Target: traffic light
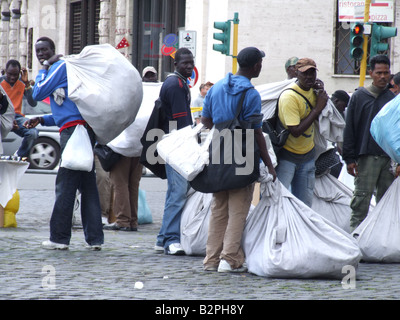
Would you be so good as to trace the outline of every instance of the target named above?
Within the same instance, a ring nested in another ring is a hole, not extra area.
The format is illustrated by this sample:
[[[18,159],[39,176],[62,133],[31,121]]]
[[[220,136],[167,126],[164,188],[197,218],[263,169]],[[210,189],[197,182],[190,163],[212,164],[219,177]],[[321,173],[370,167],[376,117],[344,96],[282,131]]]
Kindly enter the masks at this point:
[[[213,39],[221,41],[221,44],[213,44],[213,50],[221,52],[222,54],[229,55],[230,51],[230,46],[231,28],[231,24],[230,20],[225,22],[214,22],[214,28],[222,31],[222,33],[218,32],[213,34]]]
[[[359,62],[362,58],[364,53],[363,46],[364,39],[363,37],[364,31],[364,27],[362,23],[356,23],[351,27],[350,36],[350,54],[351,58]]]
[[[390,48],[388,43],[381,42],[382,40],[397,36],[397,28],[395,27],[388,27],[379,25],[375,23],[374,23],[372,27],[371,41],[370,58],[376,55],[380,52],[386,51]]]

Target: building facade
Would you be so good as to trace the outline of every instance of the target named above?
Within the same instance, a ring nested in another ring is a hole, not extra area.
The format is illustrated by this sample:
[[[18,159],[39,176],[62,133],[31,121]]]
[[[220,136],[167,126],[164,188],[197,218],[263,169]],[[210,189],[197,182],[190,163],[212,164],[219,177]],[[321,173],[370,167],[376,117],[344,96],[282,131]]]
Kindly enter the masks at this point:
[[[304,0],[300,1],[278,0],[79,0],[1,0],[0,42],[0,64],[3,68],[9,59],[17,59],[30,71],[30,77],[34,79],[39,68],[34,49],[34,43],[40,36],[47,36],[56,41],[57,52],[66,55],[79,53],[85,45],[108,43],[118,48],[133,64],[140,71],[149,64],[159,70],[159,78],[162,82],[168,74],[173,71],[173,53],[179,46],[179,32],[189,31],[195,34],[195,59],[198,72],[198,82],[194,88],[196,96],[199,84],[208,81],[215,82],[224,77],[226,73],[232,71],[232,57],[223,55],[213,50],[212,45],[217,42],[213,37],[215,21],[225,21],[233,19],[235,12],[239,14],[238,50],[247,46],[256,46],[266,52],[262,72],[259,78],[253,81],[255,85],[284,80],[286,76],[284,68],[285,61],[293,56],[314,58],[319,70],[318,77],[324,81],[329,94],[340,88],[352,93],[359,84],[359,64],[349,57],[349,22],[339,20],[339,6],[351,5],[352,1],[332,0]],[[399,49],[399,38],[389,39],[390,48],[387,53],[392,61],[392,73],[400,72]],[[400,1],[392,0],[378,0],[374,2],[393,4],[393,19],[384,25],[399,27]],[[371,80],[367,76],[366,85]]]

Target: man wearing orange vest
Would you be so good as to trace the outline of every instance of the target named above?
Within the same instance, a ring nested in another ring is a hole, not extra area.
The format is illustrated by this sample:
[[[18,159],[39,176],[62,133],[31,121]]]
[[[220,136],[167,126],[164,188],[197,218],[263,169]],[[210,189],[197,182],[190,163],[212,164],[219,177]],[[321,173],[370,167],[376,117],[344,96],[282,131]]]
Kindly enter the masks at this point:
[[[16,60],[9,60],[6,65],[5,76],[0,79],[0,83],[10,99],[15,109],[15,118],[13,132],[23,138],[22,144],[16,154],[21,157],[29,157],[29,152],[33,145],[35,140],[38,136],[38,130],[35,128],[27,129],[22,125],[28,120],[22,112],[22,107],[23,97],[25,96],[29,104],[34,107],[38,104],[32,97],[32,93],[33,91],[28,80],[28,74],[26,69],[21,67],[20,63]]]

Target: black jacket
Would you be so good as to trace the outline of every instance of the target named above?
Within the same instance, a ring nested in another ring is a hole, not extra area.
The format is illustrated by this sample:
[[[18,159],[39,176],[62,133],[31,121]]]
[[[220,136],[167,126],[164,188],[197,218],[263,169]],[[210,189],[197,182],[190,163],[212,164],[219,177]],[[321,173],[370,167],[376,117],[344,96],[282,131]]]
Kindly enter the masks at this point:
[[[362,87],[357,90],[352,96],[347,107],[346,122],[346,126],[344,131],[343,154],[343,160],[348,164],[355,163],[360,156],[365,155],[388,156],[379,146],[375,141],[370,133],[371,122],[384,105],[394,98],[396,96],[388,89],[386,89],[376,98],[366,89]]]

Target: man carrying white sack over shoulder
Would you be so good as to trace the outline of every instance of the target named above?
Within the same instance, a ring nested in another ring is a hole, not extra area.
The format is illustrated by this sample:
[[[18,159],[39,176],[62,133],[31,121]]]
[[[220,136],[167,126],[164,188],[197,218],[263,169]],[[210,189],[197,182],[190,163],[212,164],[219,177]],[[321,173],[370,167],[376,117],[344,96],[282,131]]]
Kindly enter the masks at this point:
[[[79,188],[81,195],[81,211],[83,228],[86,241],[90,250],[101,250],[104,239],[98,190],[96,184],[96,178],[93,164],[91,172],[73,170],[62,167],[58,169],[56,181],[56,198],[50,222],[50,240],[42,242],[42,247],[46,249],[56,249],[63,250],[68,249],[71,236],[72,220],[76,194]],[[25,124],[28,128],[36,127],[39,123],[45,126],[52,126],[57,125],[60,129],[60,138],[61,150],[63,151],[69,139],[73,133],[77,125],[84,125],[89,135],[93,148],[95,141],[95,135],[93,131],[83,118],[75,103],[68,98],[68,85],[65,61],[59,59],[63,55],[55,55],[55,43],[45,36],[37,40],[35,47],[37,58],[43,67],[39,72],[33,90],[33,98],[38,101],[50,97],[52,114],[32,119]]]

